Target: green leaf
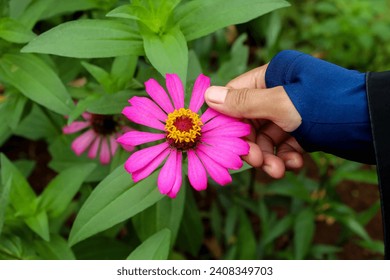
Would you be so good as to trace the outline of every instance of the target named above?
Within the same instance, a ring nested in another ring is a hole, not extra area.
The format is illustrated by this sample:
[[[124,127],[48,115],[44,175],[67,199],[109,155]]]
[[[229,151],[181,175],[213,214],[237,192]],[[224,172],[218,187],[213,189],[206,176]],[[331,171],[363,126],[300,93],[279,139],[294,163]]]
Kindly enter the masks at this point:
[[[117,90],[121,90],[125,89],[127,84],[131,81],[134,75],[137,66],[138,58],[137,56],[119,56],[114,59],[111,70],[111,74],[113,78],[116,82]]]
[[[188,67],[187,80],[192,83],[194,83],[196,79],[199,75],[201,73],[203,73],[202,66],[197,55],[195,51],[191,49],[190,51],[189,49],[189,60]],[[188,103],[187,101],[186,104]]]
[[[378,254],[384,255],[384,245],[383,241],[377,240],[359,240],[357,243],[362,247],[367,249]]]
[[[5,121],[0,121],[0,146],[2,146],[12,134],[12,132],[6,120],[8,116],[6,108],[0,104],[0,118]]]
[[[0,38],[1,38],[7,41],[15,43],[26,43],[33,39],[36,35],[22,24],[17,21],[10,18],[0,18]]]
[[[360,224],[365,225],[370,221],[371,221],[376,214],[380,211],[380,202],[379,200],[373,204],[372,205],[372,206],[365,210],[357,214],[357,220],[358,220]]]
[[[4,17],[8,15],[9,13],[9,0],[0,0],[0,17]]]
[[[257,244],[253,229],[250,221],[248,217],[244,211],[240,211],[239,218],[239,225],[237,237],[237,242],[238,246],[237,251],[237,258],[241,260],[249,260],[256,259],[256,250]]]
[[[274,195],[274,194],[292,197],[295,198],[305,201],[311,201],[310,193],[309,192],[305,187],[303,184],[300,184],[296,182],[291,182],[291,180],[285,179],[286,180],[275,181],[272,185],[267,188],[265,192],[269,195]]]
[[[0,3],[3,1],[8,2],[7,4],[9,7],[9,14],[11,18],[17,18],[21,16],[28,6],[30,3],[31,5],[32,0],[1,0]]]
[[[212,231],[214,235],[217,239],[218,241],[222,241],[223,232],[223,228],[222,215],[218,207],[216,202],[214,202],[211,207],[210,214],[210,224]]]
[[[124,260],[129,254],[129,247],[131,251],[135,246],[130,247],[132,244],[129,245],[129,241],[126,239],[126,243],[111,237],[103,236],[94,236],[75,245],[72,249],[76,256],[77,260]],[[133,239],[132,236],[130,242],[133,243]]]
[[[304,259],[308,252],[314,235],[315,228],[315,224],[314,222],[315,216],[311,209],[304,209],[299,212],[295,219],[294,228],[294,253],[295,259]]]
[[[88,103],[87,108],[88,112],[100,114],[120,114],[125,106],[128,106],[128,100],[133,96],[141,94],[139,91],[134,91],[126,90],[110,95],[103,95],[95,99]]]
[[[12,174],[8,179],[6,183],[0,183],[0,237],[2,232],[2,231],[5,221],[6,214],[6,210],[8,205],[9,200],[9,196],[11,188],[12,180]]]
[[[137,56],[119,56],[114,59],[111,70],[111,73],[114,77],[119,78],[122,76],[128,76],[127,79],[128,79],[134,75],[136,69],[138,58]]]
[[[349,217],[342,218],[338,220],[347,227],[354,233],[364,240],[369,240],[371,239],[367,232],[361,224],[352,216],[347,216]]]
[[[276,223],[274,226],[269,228],[267,233],[263,240],[263,246],[265,246],[269,243],[270,243],[283,234],[287,231],[292,227],[294,221],[293,216],[289,215],[287,215]]]
[[[74,138],[67,135],[60,135],[52,141],[49,147],[49,151],[52,157],[52,159],[49,164],[49,167],[58,172],[61,172],[66,169],[78,164],[85,163],[91,163],[91,159],[89,159],[86,154],[78,156],[71,150],[71,144]],[[95,170],[90,174],[86,180],[88,182],[94,182],[103,180],[109,173],[110,165],[103,165],[99,164]]]
[[[51,4],[49,7],[45,12],[40,18],[41,19],[46,19],[60,14],[76,12],[77,11],[83,11],[95,8],[99,8],[99,1],[89,0],[66,1],[65,1],[51,0]]]
[[[96,164],[92,163],[85,164],[79,164],[69,168],[63,171],[52,180],[44,190],[40,198],[40,206],[47,212],[49,216],[56,217],[62,214],[67,208],[78,191],[84,181],[96,166]]]
[[[107,71],[100,67],[84,61],[84,62],[81,63],[84,68],[103,86],[106,92],[110,92],[111,94],[112,83],[113,85],[112,80],[110,75]]]
[[[244,1],[228,0],[198,0],[196,1],[189,1],[175,9],[175,18],[188,42],[189,41],[204,36],[224,27],[249,21],[264,14],[280,8],[289,6],[289,2],[282,0],[248,0]]]
[[[34,247],[38,254],[42,259],[49,260],[75,260],[75,257],[72,251],[69,247],[67,243],[61,236],[57,235],[52,235],[50,239],[50,242],[39,240],[34,242]]]
[[[334,246],[318,244],[317,245],[313,245],[310,251],[311,255],[312,255],[317,259],[324,259],[324,256],[327,255],[334,255],[341,251],[341,248]],[[334,259],[333,257],[332,259]]]
[[[21,23],[29,29],[32,29],[41,17],[48,9],[54,0],[42,0],[36,1],[15,0],[13,1],[11,0],[10,6],[11,8],[11,16]]]
[[[89,104],[100,97],[100,95],[96,94],[91,94],[84,99],[78,100],[77,104],[75,106],[74,110],[70,113],[68,118],[67,125],[69,125],[82,115],[83,113],[87,111],[87,108]]]
[[[202,244],[204,235],[203,226],[200,212],[197,205],[192,191],[187,191],[186,196],[184,212],[183,217],[180,228],[177,242],[179,246],[190,253],[195,257],[199,255],[198,254]],[[192,242],[188,242],[189,239]]]
[[[140,19],[137,12],[139,9],[139,7],[135,7],[135,6],[130,4],[128,5],[122,5],[116,8],[109,12],[106,16],[109,17],[125,18],[128,19],[138,20]]]
[[[253,168],[254,167],[245,162],[243,162],[243,166],[238,170],[229,170],[229,173],[232,174],[240,173]]]
[[[135,249],[127,258],[127,260],[166,260],[168,257],[170,249],[171,231],[165,228],[151,236]]]
[[[117,8],[110,12],[107,16],[123,18],[137,20],[143,23],[148,29],[154,33],[159,34],[163,33],[170,28],[173,22],[172,17],[172,13],[174,9],[179,3],[182,0],[167,0],[163,1],[132,1],[131,5],[127,5],[121,6]]]
[[[26,104],[28,100],[25,96],[17,92],[14,93],[10,94],[9,94],[4,105],[6,113],[6,117],[8,120],[8,124],[12,130],[15,130],[19,123],[22,118]]]
[[[168,73],[177,73],[185,86],[186,83],[188,62],[188,47],[184,36],[179,28],[173,28],[167,32],[161,35],[156,34],[149,31],[144,27],[142,30],[142,36],[144,40],[144,46],[146,55],[152,64],[159,72],[163,76]]]
[[[47,215],[45,211],[41,211],[41,212],[36,213],[35,212],[33,216],[25,218],[24,220],[27,225],[36,233],[43,239],[46,241],[50,241],[50,236],[48,219]]]
[[[33,190],[25,178],[22,174],[7,158],[4,154],[0,154],[1,168],[1,175],[2,185],[6,185],[12,176],[12,182],[9,197],[11,205],[21,214],[30,215],[34,213],[36,196]]]
[[[230,243],[235,239],[235,234],[238,222],[239,222],[239,207],[235,205],[233,205],[227,209],[227,212],[225,220],[224,230],[225,242],[229,244]]]
[[[59,78],[55,73],[45,62],[35,55],[29,54],[7,54],[0,58],[0,76],[2,76],[6,82],[11,84],[23,93],[26,97],[51,110],[60,114],[65,115],[69,114],[74,105],[65,87]]]
[[[26,248],[26,245],[19,236],[15,235],[4,236],[4,235],[0,237],[0,260],[5,259],[15,260],[32,259],[35,257],[31,256],[33,254],[29,248]]]
[[[362,183],[365,183],[377,185],[378,183],[378,177],[376,171],[377,170],[354,170],[341,173],[344,180],[349,180]]]
[[[17,128],[14,130],[14,134],[20,136],[24,137],[31,140],[38,140],[43,138],[50,139],[55,136],[60,132],[58,128],[54,125],[47,115],[39,105],[33,104],[32,110],[29,115],[24,118],[19,124]]]
[[[25,178],[28,178],[31,174],[33,170],[35,167],[36,162],[32,160],[22,159],[20,160],[13,161],[14,166],[22,173]]]
[[[155,204],[144,211],[133,217],[132,221],[138,235],[140,239],[144,241],[156,232],[162,230],[160,229],[168,228],[171,232],[172,241],[171,244],[174,244],[181,222],[184,209],[185,201],[185,190],[184,183],[182,187],[175,200],[166,196]],[[146,224],[145,221],[149,221]]]
[[[80,20],[67,22],[57,26],[50,30],[42,34],[33,40],[26,46],[22,50],[22,52],[32,52],[45,53],[71,57],[84,58],[110,57],[126,55],[142,55],[143,51],[142,40],[136,25],[129,23],[126,24],[118,21],[108,20],[89,19],[87,20]]]
[[[147,178],[135,184],[131,179],[129,174],[124,170],[123,166],[119,166],[96,187],[84,204],[80,210],[73,225],[70,235],[69,240],[71,246],[97,233],[107,229],[133,216],[154,204],[163,197],[159,192],[156,186],[157,172],[154,173]]]
[[[213,84],[225,84],[242,73],[246,71],[249,54],[249,48],[244,43],[248,36],[244,33],[239,37],[237,38],[232,47],[230,54],[230,59],[224,61],[219,68],[216,76],[212,78]]]

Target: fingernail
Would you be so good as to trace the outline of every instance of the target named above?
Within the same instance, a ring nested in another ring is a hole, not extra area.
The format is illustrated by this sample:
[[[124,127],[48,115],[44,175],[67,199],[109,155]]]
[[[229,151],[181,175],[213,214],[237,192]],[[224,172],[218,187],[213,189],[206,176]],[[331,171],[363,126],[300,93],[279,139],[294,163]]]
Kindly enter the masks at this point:
[[[205,94],[206,100],[212,103],[217,104],[223,104],[226,98],[226,97],[228,90],[226,87],[218,86],[211,86],[211,87],[207,89]]]
[[[298,164],[296,160],[290,159],[292,160],[287,160],[285,163],[286,167],[291,168],[296,168]]]
[[[272,167],[269,165],[265,165],[262,167],[264,171],[268,174],[270,174],[272,171]]]

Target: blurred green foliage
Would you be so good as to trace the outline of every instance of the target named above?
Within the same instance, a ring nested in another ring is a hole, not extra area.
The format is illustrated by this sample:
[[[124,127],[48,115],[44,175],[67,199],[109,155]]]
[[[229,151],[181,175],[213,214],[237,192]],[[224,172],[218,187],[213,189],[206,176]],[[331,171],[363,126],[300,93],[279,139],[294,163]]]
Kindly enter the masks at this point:
[[[322,58],[339,65],[364,72],[369,71],[382,71],[390,69],[390,34],[389,30],[390,22],[390,2],[386,0],[353,0],[349,1],[337,0],[292,0],[290,8],[277,11],[251,22],[248,28],[256,43],[263,47],[258,53],[258,57],[264,61],[268,60],[279,51],[285,49],[296,49]]]

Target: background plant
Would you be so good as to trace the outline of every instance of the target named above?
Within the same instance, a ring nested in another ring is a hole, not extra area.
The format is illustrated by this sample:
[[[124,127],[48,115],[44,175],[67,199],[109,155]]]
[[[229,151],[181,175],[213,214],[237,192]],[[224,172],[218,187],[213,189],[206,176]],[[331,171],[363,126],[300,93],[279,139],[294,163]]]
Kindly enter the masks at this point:
[[[78,157],[69,149],[74,136],[62,134],[62,127],[79,118],[83,112],[119,116],[131,95],[144,95],[143,82],[152,77],[161,81],[166,73],[178,73],[189,89],[201,71],[211,77],[212,84],[221,85],[252,67],[265,63],[278,51],[287,48],[297,49],[319,56],[343,66],[362,70],[388,70],[389,38],[385,30],[388,22],[386,1],[351,1],[347,4],[340,0],[318,1],[288,1],[293,5],[287,8],[288,2],[281,0],[215,1],[197,0],[137,1],[95,0],[65,1],[43,0],[1,0],[0,5],[0,117],[1,168],[0,195],[0,259],[202,259],[235,259],[276,258],[287,259],[338,258],[344,244],[351,239],[361,248],[369,249],[372,258],[381,258],[383,243],[370,237],[364,226],[379,212],[379,201],[359,212],[342,202],[337,191],[347,181],[376,184],[376,174],[373,168],[322,154],[313,154],[307,167],[300,174],[290,173],[283,180],[273,181],[246,167],[234,174],[233,185],[221,188],[210,182],[207,192],[196,193],[185,185],[175,200],[161,196],[155,186],[156,174],[134,185],[122,166],[129,153],[121,149],[109,165],[101,165],[85,156]],[[341,227],[332,245],[316,239],[318,228],[323,223]],[[39,186],[28,177],[43,164],[48,166],[51,178]],[[23,145],[30,147],[32,142],[48,147],[32,157]]]

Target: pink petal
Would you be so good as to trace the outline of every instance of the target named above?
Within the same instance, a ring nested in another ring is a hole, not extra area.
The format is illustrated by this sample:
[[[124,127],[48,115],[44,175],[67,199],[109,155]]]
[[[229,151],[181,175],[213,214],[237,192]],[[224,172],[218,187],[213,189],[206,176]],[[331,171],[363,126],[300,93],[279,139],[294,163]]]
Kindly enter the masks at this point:
[[[122,148],[125,149],[125,150],[130,152],[134,150],[136,148],[132,145],[121,144]],[[134,130],[128,127],[122,127],[121,131],[126,132],[134,131]],[[115,135],[116,139],[117,139],[122,136],[120,133],[116,133]]]
[[[168,148],[162,152],[157,156],[150,161],[147,166],[142,169],[136,171],[132,173],[132,178],[134,182],[137,182],[145,178],[151,174],[152,172],[156,170],[165,158],[166,158],[170,151]]]
[[[159,174],[157,182],[160,193],[165,195],[170,192],[175,182],[176,178],[176,167],[178,163],[177,162],[177,153],[179,153],[175,150],[172,150],[169,155]]]
[[[247,142],[240,138],[234,137],[208,137],[202,136],[202,142],[208,145],[219,147],[230,151],[238,155],[247,155],[249,152],[249,146]]]
[[[166,142],[165,142],[158,145],[152,146],[138,151],[132,154],[126,162],[125,165],[125,169],[130,173],[140,170],[146,167],[155,158],[160,154],[166,150],[167,150],[169,146]]]
[[[118,148],[118,143],[117,143],[115,138],[112,134],[109,138],[110,144],[109,142],[110,146],[110,152],[112,156],[114,156]]]
[[[88,152],[88,157],[92,159],[96,158],[99,148],[101,140],[101,138],[100,137],[96,137],[96,138],[93,142]]]
[[[242,137],[246,136],[250,134],[250,129],[251,129],[249,124],[238,122],[234,122],[236,123],[230,123],[226,125],[204,132],[201,134],[205,137]]]
[[[63,129],[62,129],[64,134],[71,134],[79,131],[89,126],[90,126],[90,122],[79,121],[75,121],[70,124],[70,125],[63,127]]]
[[[90,120],[92,118],[92,114],[87,112],[83,112],[85,113],[82,113],[82,117],[86,120]]]
[[[163,88],[159,85],[157,81],[153,79],[149,79],[145,84],[145,89],[146,91],[149,95],[166,113],[170,113],[174,111],[171,100],[170,101],[169,97]]]
[[[176,162],[177,162],[175,174],[176,174],[175,178],[175,182],[171,190],[167,195],[171,198],[175,198],[181,187],[182,183],[182,153],[180,152],[177,153],[177,158]]]
[[[138,107],[133,106],[129,107],[125,107],[122,111],[122,115],[123,114],[130,120],[136,123],[160,130],[164,130],[165,128],[164,124],[162,123],[155,117],[149,113],[141,107]]]
[[[110,150],[107,139],[104,137],[102,140],[100,152],[100,162],[103,164],[108,164],[110,161],[111,157]]]
[[[201,151],[206,154],[216,162],[222,166],[229,169],[237,170],[241,168],[243,164],[243,163],[240,157],[236,154],[228,150],[218,147],[214,146],[210,146],[202,144],[203,145],[198,145],[197,150],[198,151],[196,152]]]
[[[203,165],[194,151],[190,150],[187,151],[188,163],[188,177],[191,184],[195,190],[200,191],[205,190],[207,187],[207,174],[205,169]]]
[[[218,115],[219,115],[221,114],[211,108],[207,108],[205,112],[202,114],[201,119],[203,123],[204,124],[205,124],[211,119],[217,116]]]
[[[231,183],[232,181],[231,175],[229,173],[226,168],[224,168],[208,156],[202,152],[200,151],[196,151],[197,154],[212,179],[219,184],[223,186],[224,185]]]
[[[190,102],[189,109],[193,111],[194,112],[198,112],[199,110],[202,106],[204,102],[204,95],[207,88],[210,87],[210,78],[202,74],[200,74],[196,80],[193,88],[192,95]]]
[[[161,133],[157,133],[143,132],[133,130],[133,131],[128,132],[118,138],[116,141],[122,145],[126,145],[135,146],[146,143],[163,139],[165,138],[166,134]]]
[[[131,152],[136,148],[134,146],[121,144],[122,148],[127,151],[130,152]]]
[[[158,106],[151,100],[149,98],[143,97],[133,96],[129,101],[129,102],[132,106],[139,107],[143,108],[145,110],[159,120],[165,122],[167,118],[167,114],[163,112],[159,106]]]
[[[80,155],[90,146],[93,141],[97,136],[95,132],[91,129],[88,130],[76,138],[72,143],[71,147],[75,154],[79,156]]]
[[[184,90],[183,85],[178,75],[176,74],[166,74],[166,85],[169,93],[172,98],[175,109],[179,109],[184,107]]]
[[[209,122],[203,125],[202,129],[202,133],[207,132],[205,131],[211,130],[218,127],[229,125],[233,124],[231,123],[239,122],[239,120],[228,116],[223,115],[219,115],[217,116],[209,121]]]

